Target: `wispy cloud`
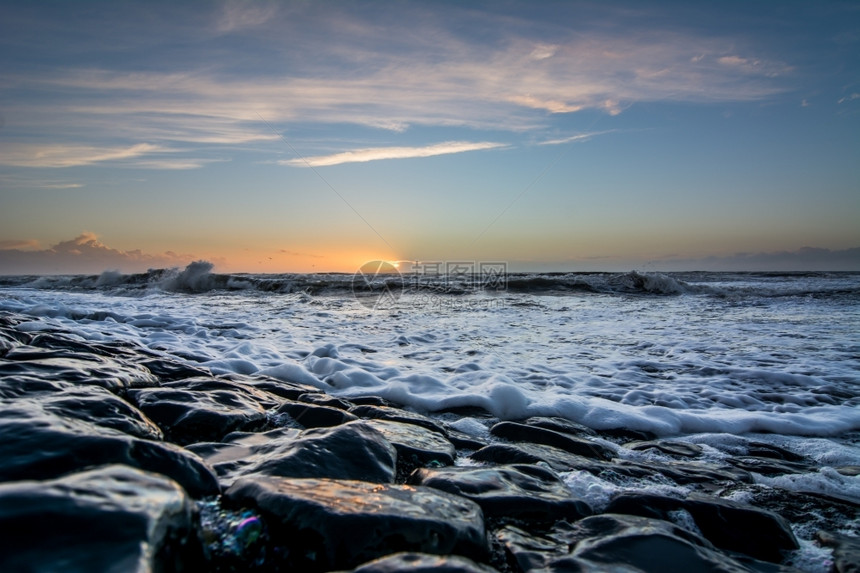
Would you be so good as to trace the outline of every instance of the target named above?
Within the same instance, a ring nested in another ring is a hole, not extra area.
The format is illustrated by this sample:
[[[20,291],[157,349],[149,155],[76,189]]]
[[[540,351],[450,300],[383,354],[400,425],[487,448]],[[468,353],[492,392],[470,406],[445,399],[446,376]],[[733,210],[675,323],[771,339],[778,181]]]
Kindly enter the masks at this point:
[[[0,240],[0,250],[23,249],[34,249],[39,247],[39,241],[32,239],[27,239],[23,240]]]
[[[279,162],[279,164],[302,167],[315,167],[330,166],[347,163],[367,162],[380,160],[393,159],[419,158],[504,147],[508,146],[504,143],[451,141],[423,147],[389,147],[360,149],[328,155],[292,159]]]
[[[179,8],[157,33],[161,41],[180,36],[189,47],[180,61],[164,60],[164,54],[140,39],[129,45],[136,66],[101,67],[16,68],[0,75],[0,83],[9,94],[40,93],[40,98],[12,98],[6,112],[24,127],[20,141],[7,136],[0,158],[3,165],[38,167],[66,167],[148,157],[148,161],[127,164],[152,168],[192,168],[204,164],[194,158],[165,162],[150,156],[178,148],[187,151],[195,146],[245,146],[277,140],[259,116],[277,125],[353,124],[402,133],[414,126],[442,126],[537,134],[552,124],[554,116],[594,109],[615,116],[638,102],[735,102],[767,99],[788,89],[782,78],[792,75],[792,67],[758,52],[753,44],[730,37],[658,26],[644,33],[636,26],[626,30],[604,26],[564,27],[486,10],[448,7],[457,13],[441,19],[436,10],[412,4],[397,4],[390,10],[364,10],[344,5],[225,2],[204,14]],[[396,146],[379,151],[359,150],[314,158],[320,165],[398,157],[425,157],[439,153],[414,154]],[[117,33],[104,23],[91,31],[94,54]],[[36,146],[29,137],[33,133],[49,134],[63,145]],[[488,36],[466,33],[472,23],[497,32]],[[226,51],[222,45],[226,34],[242,49]],[[606,7],[594,18],[614,21],[613,9]],[[190,24],[208,21],[209,27]]]
[[[126,147],[101,147],[77,145],[51,145],[29,144],[9,145],[0,151],[0,164],[23,167],[43,167],[56,168],[88,165],[101,162],[132,159],[153,153],[169,151],[165,148],[147,143],[141,143]]]
[[[571,136],[539,142],[539,145],[555,145],[576,142],[584,142],[589,140],[596,136],[614,132],[617,130],[604,130],[604,131],[575,134]]]

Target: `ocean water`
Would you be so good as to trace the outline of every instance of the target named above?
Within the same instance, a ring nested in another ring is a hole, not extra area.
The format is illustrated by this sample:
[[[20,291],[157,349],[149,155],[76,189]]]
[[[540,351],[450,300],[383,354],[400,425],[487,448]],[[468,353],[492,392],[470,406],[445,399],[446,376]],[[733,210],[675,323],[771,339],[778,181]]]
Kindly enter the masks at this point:
[[[860,477],[841,475],[830,468],[860,464],[860,273],[599,273],[507,274],[489,285],[463,276],[416,277],[391,275],[218,275],[205,263],[195,263],[183,271],[151,271],[137,276],[111,273],[87,277],[7,277],[0,279],[0,309],[35,319],[19,327],[35,330],[61,327],[86,341],[128,341],[216,373],[260,374],[313,385],[335,396],[379,396],[428,414],[475,405],[504,420],[536,415],[560,416],[596,429],[627,428],[697,443],[714,459],[740,453],[748,440],[772,443],[816,460],[820,470],[807,474],[755,479],[764,486],[819,493],[860,504]],[[578,471],[564,477],[572,488],[598,507],[616,490],[644,484],[610,484]],[[480,417],[448,417],[457,429],[478,436],[487,435],[487,421]],[[673,492],[671,485],[651,483],[644,486]],[[658,454],[618,450],[629,457]]]

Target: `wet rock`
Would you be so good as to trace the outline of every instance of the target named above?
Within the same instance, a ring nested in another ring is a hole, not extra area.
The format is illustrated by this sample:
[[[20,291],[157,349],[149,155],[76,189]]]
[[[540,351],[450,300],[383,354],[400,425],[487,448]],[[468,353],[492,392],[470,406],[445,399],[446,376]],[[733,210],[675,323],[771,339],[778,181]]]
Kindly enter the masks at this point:
[[[606,509],[606,513],[619,513],[664,519],[671,519],[670,512],[681,510],[688,512],[705,538],[719,548],[745,554],[764,561],[779,562],[783,559],[785,551],[797,549],[799,545],[787,521],[776,513],[732,501],[699,494],[691,494],[685,499],[674,498],[650,494],[623,493],[614,498]]]
[[[766,570],[775,571],[774,566],[766,565],[767,569],[757,567],[755,562],[749,561],[750,567],[716,550],[705,540],[666,521],[625,515],[604,514],[586,518],[571,525],[562,522],[544,535],[534,535],[513,526],[506,526],[497,532],[497,538],[510,556],[523,571],[579,572],[592,571],[646,572],[662,573],[667,571],[736,573]]]
[[[300,402],[341,409],[348,410],[356,405],[346,400],[318,392],[314,393],[306,393],[298,396],[297,400]]]
[[[284,567],[305,571],[323,571],[335,568],[351,568],[370,560],[397,552],[410,551],[445,555],[456,554],[480,560],[486,556],[488,550],[481,510],[474,502],[425,487],[384,485],[355,481],[316,479],[297,479],[254,476],[240,479],[225,494],[225,502],[235,506],[253,507],[261,512],[272,532],[272,540],[282,545],[272,549],[271,555],[280,555]]]
[[[444,465],[449,465],[453,464],[456,451],[452,443],[438,433],[421,426],[381,419],[363,420],[363,423],[377,429],[397,450],[399,460],[406,463],[421,465],[435,462]]]
[[[148,370],[162,382],[176,381],[191,378],[196,378],[211,375],[210,372],[202,368],[190,366],[178,361],[164,358],[150,358],[137,363]]]
[[[544,417],[534,416],[521,421],[524,425],[542,428],[573,436],[597,436],[596,432],[590,428],[563,418],[555,417]]]
[[[105,428],[82,420],[62,417],[43,409],[36,402],[3,408],[0,412],[0,476],[0,481],[58,478],[66,474],[95,466],[109,464],[123,464],[164,475],[176,481],[193,497],[217,494],[220,490],[216,476],[196,455],[172,444],[140,439],[109,428]]]
[[[689,458],[699,457],[702,452],[702,447],[696,444],[673,441],[638,441],[625,444],[625,447],[632,450],[641,451],[651,449],[655,449],[667,455]]]
[[[487,517],[545,521],[552,521],[560,519],[578,519],[592,514],[592,510],[587,504],[573,497],[569,489],[553,471],[534,465],[513,465],[509,466],[471,468],[465,467],[434,469],[426,468],[416,470],[408,482],[434,488],[467,498],[479,504]]]
[[[365,405],[375,406],[396,407],[396,404],[383,398],[376,396],[364,396],[360,397],[351,397],[349,401],[356,406]]]
[[[486,565],[477,563],[467,558],[454,555],[444,556],[419,553],[398,553],[369,562],[354,569],[352,573],[498,573],[496,570]]]
[[[447,433],[443,426],[435,421],[425,416],[396,408],[385,406],[359,405],[350,409],[351,413],[361,418],[386,420],[421,426],[447,437]]]
[[[500,464],[531,464],[544,463],[550,466],[553,470],[561,472],[582,470],[597,474],[609,468],[608,464],[570,453],[555,447],[536,444],[523,445],[503,444],[491,444],[473,453],[469,456],[472,460]],[[637,477],[641,472],[637,472],[633,477]]]
[[[769,476],[777,475],[814,472],[816,468],[815,464],[792,462],[779,459],[754,457],[750,456],[731,457],[727,461],[734,466],[743,470]]]
[[[180,444],[187,444],[203,441],[217,441],[231,431],[261,428],[266,422],[266,408],[274,407],[280,402],[275,396],[246,385],[217,379],[195,379],[166,384],[159,388],[128,391],[129,399],[164,431],[167,438]]]
[[[389,483],[394,481],[397,458],[396,450],[379,431],[363,422],[354,422],[330,428],[313,429],[301,431],[283,428],[260,434],[235,434],[231,440],[228,436],[223,443],[206,443],[187,446],[214,468],[225,488],[241,477],[252,474],[300,478],[325,478],[359,480],[377,483]]]
[[[127,402],[98,386],[71,386],[63,389],[59,388],[41,392],[31,392],[15,401],[15,407],[23,409],[31,408],[35,411],[43,410],[62,418],[76,419],[101,427],[114,429],[133,436],[145,439],[159,440],[163,438],[161,430],[139,410]]]
[[[851,477],[860,476],[860,465],[850,465],[846,466],[841,466],[833,468],[838,472],[843,475]]]
[[[759,458],[765,458],[788,461],[789,462],[810,462],[810,460],[806,457],[775,445],[758,442],[749,442],[748,447],[747,455]]]
[[[549,429],[512,422],[505,421],[495,424],[490,430],[491,434],[515,442],[527,442],[555,447],[570,453],[600,460],[610,460],[614,454],[612,450],[598,443],[565,434]]]
[[[283,398],[291,400],[295,400],[303,395],[313,393],[323,394],[323,392],[315,387],[300,383],[277,380],[269,378],[254,378],[246,381],[246,385],[254,387],[258,389]]]
[[[714,487],[718,484],[738,482],[745,483],[753,483],[753,477],[748,471],[728,465],[718,465],[699,461],[639,462],[628,460],[615,460],[612,469],[627,475],[638,475],[642,477],[656,472],[681,485],[695,484]]]
[[[20,481],[0,485],[0,550],[0,571],[55,571],[86,573],[124,571],[172,571],[189,570],[199,567],[201,559],[200,546],[195,536],[193,507],[181,486],[164,477],[123,466],[108,466],[50,481]]]
[[[10,360],[15,351],[8,352],[5,359],[0,359],[0,378],[24,376],[45,380],[60,380],[64,382],[79,385],[96,385],[116,393],[127,388],[136,388],[153,386],[158,383],[157,378],[146,369],[136,365],[98,356],[93,354],[77,355],[73,357],[42,357],[30,359],[18,359]]]
[[[277,410],[277,414],[286,414],[297,423],[307,428],[326,427],[336,426],[351,421],[357,420],[358,417],[340,408],[314,404],[289,401],[281,405]]]
[[[837,573],[856,573],[860,572],[860,538],[846,536],[824,531],[819,531],[816,535],[817,540],[824,546],[833,548],[833,571]]]
[[[488,445],[487,443],[461,431],[446,426],[449,441],[459,450],[471,450],[476,451]]]

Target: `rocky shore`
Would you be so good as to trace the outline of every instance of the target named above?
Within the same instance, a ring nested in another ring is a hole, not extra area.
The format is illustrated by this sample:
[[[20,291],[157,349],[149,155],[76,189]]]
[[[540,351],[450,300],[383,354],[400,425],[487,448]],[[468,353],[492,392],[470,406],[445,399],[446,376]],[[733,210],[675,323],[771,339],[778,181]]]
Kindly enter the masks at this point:
[[[703,457],[701,445],[619,429],[600,432],[560,419],[496,420],[483,411],[457,411],[425,416],[374,397],[346,401],[307,385],[262,377],[218,376],[145,348],[109,342],[85,342],[67,332],[33,327],[32,319],[7,313],[0,317],[0,531],[0,571],[19,571],[350,571],[369,573],[412,571],[474,572],[651,571],[787,572],[805,568],[796,558],[802,542],[823,546],[835,572],[860,571],[858,506],[848,501],[756,485],[753,474],[775,476],[818,471],[812,461],[786,449],[744,438],[743,452],[717,462]],[[685,489],[685,496],[621,489],[600,502],[585,499],[563,478],[582,471],[614,484],[644,478]],[[659,462],[626,454],[659,451]],[[856,476],[860,467],[840,467],[833,471]],[[469,431],[465,417],[488,432]]]

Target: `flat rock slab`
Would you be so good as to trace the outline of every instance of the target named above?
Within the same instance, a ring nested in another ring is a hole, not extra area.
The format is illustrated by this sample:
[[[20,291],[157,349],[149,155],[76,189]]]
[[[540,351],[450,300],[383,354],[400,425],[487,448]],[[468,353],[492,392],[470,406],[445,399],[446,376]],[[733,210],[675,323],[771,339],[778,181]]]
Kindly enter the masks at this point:
[[[389,483],[394,481],[397,459],[396,450],[381,433],[363,421],[359,421],[330,428],[311,429],[302,431],[284,428],[258,434],[236,434],[234,438],[218,443],[204,443],[191,445],[187,448],[198,454],[216,470],[223,486],[228,488],[236,479],[251,474],[299,478],[324,478],[358,480],[376,483]]]
[[[28,481],[0,484],[0,553],[0,570],[36,572],[62,571],[66,573],[137,572],[189,570],[200,564],[201,555],[194,531],[193,507],[182,488],[172,480],[124,466],[113,465],[44,482]]]
[[[329,427],[336,426],[351,421],[357,420],[358,417],[340,408],[314,403],[307,403],[295,401],[287,401],[280,406],[277,410],[277,414],[285,414],[298,424],[306,428]]]
[[[561,449],[569,453],[599,460],[609,460],[614,456],[614,452],[609,448],[601,444],[542,427],[529,425],[513,422],[504,421],[496,424],[489,430],[492,435],[516,442],[526,442],[551,446]]]
[[[58,380],[79,385],[91,385],[100,386],[113,392],[118,392],[122,389],[155,386],[159,380],[145,367],[91,354],[56,356],[56,353],[40,353],[33,351],[28,355],[16,355],[16,349],[6,353],[6,359],[0,359],[0,378],[20,376],[28,376],[45,380]]]
[[[719,548],[748,555],[756,559],[778,563],[783,560],[785,551],[797,549],[799,545],[787,521],[776,513],[728,500],[691,493],[686,499],[682,499],[649,494],[624,493],[614,497],[606,509],[607,513],[629,514],[669,520],[670,511],[685,510],[690,514],[704,537]]]
[[[426,487],[372,484],[356,481],[317,479],[299,479],[253,476],[238,480],[225,494],[225,504],[256,508],[264,517],[272,533],[271,539],[283,545],[270,554],[283,556],[284,566],[303,571],[321,571],[353,568],[364,562],[397,552],[410,551],[443,555],[456,554],[480,560],[488,554],[488,548],[481,509],[474,502]]]
[[[359,405],[350,409],[351,413],[361,418],[386,420],[421,426],[447,437],[447,432],[443,426],[432,419],[422,415],[387,406],[363,405]]]
[[[414,465],[422,465],[434,462],[444,465],[452,465],[457,452],[454,445],[441,434],[421,426],[389,420],[377,419],[363,420],[363,423],[378,430],[397,450],[399,458],[406,463]]]
[[[30,403],[19,407],[8,407],[0,411],[0,471],[0,481],[43,479],[52,479],[89,467],[108,464],[123,464],[164,475],[178,482],[194,497],[218,494],[221,490],[214,472],[195,455],[173,444],[136,438],[113,429],[103,427],[77,419],[62,417]]]
[[[524,572],[589,572],[606,571],[628,573],[663,573],[669,571],[682,571],[686,573],[751,573],[757,571],[786,571],[779,567],[750,560],[739,561],[714,549],[712,545],[702,538],[666,521],[626,515],[603,514],[583,519],[571,525],[562,522],[544,535],[534,535],[512,526],[506,526],[497,532],[496,538]]]
[[[266,410],[280,405],[280,398],[250,386],[225,380],[209,379],[194,379],[166,384],[161,387],[128,391],[129,399],[162,429],[169,439],[183,445],[203,441],[216,441],[232,431],[260,428],[266,423]]]
[[[111,428],[135,437],[160,441],[163,437],[162,430],[137,408],[102,387],[96,386],[75,385],[59,382],[37,383],[20,385],[8,380],[3,380],[4,390],[13,391],[20,394],[7,402],[0,398],[0,407],[7,404],[17,409],[35,412],[44,411],[60,418],[74,419],[104,428]]]
[[[445,556],[417,553],[396,553],[367,563],[353,570],[352,573],[498,573],[498,571],[486,565],[477,563],[469,559],[455,555]]]
[[[655,449],[667,455],[689,458],[699,457],[703,450],[701,446],[692,443],[672,441],[636,441],[625,444],[625,447],[632,450],[641,451],[651,449]]]
[[[592,514],[591,508],[584,502],[573,497],[569,489],[553,471],[534,465],[513,465],[509,466],[469,468],[465,467],[434,469],[425,468],[414,471],[409,483],[427,486],[470,499],[480,505],[484,513],[488,517],[543,521],[554,521],[560,519],[575,520]]]

